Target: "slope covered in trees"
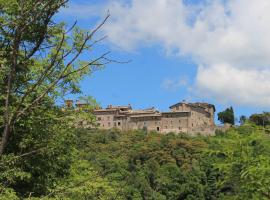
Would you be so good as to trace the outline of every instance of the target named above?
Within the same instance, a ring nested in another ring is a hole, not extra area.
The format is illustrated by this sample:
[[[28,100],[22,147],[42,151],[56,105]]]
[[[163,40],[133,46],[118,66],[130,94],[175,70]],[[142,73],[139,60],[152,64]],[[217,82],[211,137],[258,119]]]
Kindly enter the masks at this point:
[[[36,157],[32,155],[9,163],[9,165],[1,166],[1,182],[6,184],[1,186],[1,199],[17,199],[21,198],[30,199],[136,199],[168,199],[172,200],[179,199],[269,199],[270,184],[270,138],[263,128],[245,124],[239,128],[232,129],[225,133],[221,133],[213,137],[190,137],[186,135],[177,135],[173,134],[163,135],[156,133],[147,133],[143,131],[121,132],[114,130],[107,131],[78,129],[71,134],[56,145],[52,152],[44,152]]]

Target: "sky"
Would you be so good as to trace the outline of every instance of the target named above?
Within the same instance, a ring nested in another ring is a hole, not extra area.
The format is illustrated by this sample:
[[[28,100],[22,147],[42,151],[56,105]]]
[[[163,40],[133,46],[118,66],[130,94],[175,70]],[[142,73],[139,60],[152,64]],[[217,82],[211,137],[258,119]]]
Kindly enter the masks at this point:
[[[106,51],[112,51],[110,58],[120,61],[132,61],[124,64],[113,63],[85,78],[81,83],[83,94],[93,96],[104,107],[110,104],[117,105],[125,105],[130,104],[136,109],[154,107],[161,111],[167,111],[169,106],[183,100],[194,102],[206,102],[216,105],[217,113],[232,105],[237,116],[269,111],[270,103],[270,0],[264,0],[118,0],[70,0],[68,7],[61,10],[55,19],[71,24],[76,20],[81,28],[92,30],[105,16],[109,10],[110,15],[109,19],[96,36],[98,38],[104,35],[109,36],[106,40],[96,46],[90,57],[94,57]]]

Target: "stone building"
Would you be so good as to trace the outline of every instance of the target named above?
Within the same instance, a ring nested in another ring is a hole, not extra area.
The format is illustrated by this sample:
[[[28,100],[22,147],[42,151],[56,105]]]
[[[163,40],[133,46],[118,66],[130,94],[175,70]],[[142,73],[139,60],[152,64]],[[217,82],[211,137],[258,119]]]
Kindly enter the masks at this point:
[[[144,129],[150,131],[156,131],[162,133],[166,133],[173,132],[178,133],[182,132],[192,134],[213,135],[215,130],[214,117],[215,110],[215,106],[210,104],[204,103],[188,103],[184,101],[171,106],[170,107],[170,111],[166,112],[160,112],[153,108],[146,109],[140,110],[133,110],[130,105],[126,106],[115,106],[109,105],[107,108],[103,109],[102,108],[94,110],[94,114],[96,117],[98,127],[102,129],[110,129],[115,128],[126,131],[127,130],[131,130]]]

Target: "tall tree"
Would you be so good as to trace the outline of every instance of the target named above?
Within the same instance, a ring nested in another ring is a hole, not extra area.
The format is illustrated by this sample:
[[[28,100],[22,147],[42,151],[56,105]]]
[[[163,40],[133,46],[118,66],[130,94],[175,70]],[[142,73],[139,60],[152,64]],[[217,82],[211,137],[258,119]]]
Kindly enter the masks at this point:
[[[107,56],[110,52],[105,52],[99,56],[95,57],[88,55],[89,61],[84,61],[80,59],[82,54],[92,52],[93,46],[105,38],[105,36],[97,39],[93,39],[96,33],[108,19],[109,13],[98,26],[90,30],[85,31],[78,28],[75,22],[72,27],[68,28],[64,23],[57,23],[53,21],[53,17],[58,12],[61,7],[66,6],[68,0],[0,0],[0,80],[1,100],[0,112],[3,117],[0,122],[1,126],[0,156],[3,154],[12,135],[14,125],[26,116],[43,106],[46,110],[46,103],[54,101],[55,99],[68,93],[76,93],[80,91],[78,84],[81,79],[86,75],[106,64],[112,62]]]
[[[246,122],[247,118],[246,116],[242,115],[241,114],[239,121],[240,124],[242,125]]]
[[[235,124],[235,120],[233,108],[231,107],[228,108],[223,111],[218,113],[218,120],[222,123],[224,124],[227,123],[234,125]]]
[[[254,114],[249,117],[249,120],[257,125],[262,126],[270,125],[270,114],[269,112],[265,112],[261,114]]]

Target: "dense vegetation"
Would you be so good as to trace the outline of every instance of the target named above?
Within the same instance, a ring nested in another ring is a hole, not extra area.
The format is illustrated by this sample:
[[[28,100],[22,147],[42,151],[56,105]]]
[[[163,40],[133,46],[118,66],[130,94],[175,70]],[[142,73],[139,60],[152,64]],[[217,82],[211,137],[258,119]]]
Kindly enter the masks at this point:
[[[156,133],[147,133],[142,131],[122,133],[117,131],[89,131],[81,130],[78,134],[78,146],[81,150],[81,157],[95,169],[103,175],[111,184],[117,188],[113,197],[107,197],[107,199],[217,199],[269,199],[270,186],[269,188],[270,140],[269,135],[264,133],[265,129],[250,125],[245,125],[236,129],[232,129],[226,133],[221,133],[214,137],[196,137],[192,138],[185,135],[177,135],[173,134],[163,135]]]
[[[5,156],[6,165],[1,165],[1,194],[0,199],[17,199],[21,198],[30,199],[135,199],[169,199],[173,200],[178,199],[270,199],[270,139],[266,128],[246,124],[238,128],[233,128],[225,133],[219,133],[213,137],[190,137],[184,134],[177,135],[173,134],[163,135],[153,132],[149,133],[142,131],[121,132],[117,130],[102,131],[96,130],[78,129],[61,134],[58,130],[53,143],[49,143],[45,151],[21,157]]]

